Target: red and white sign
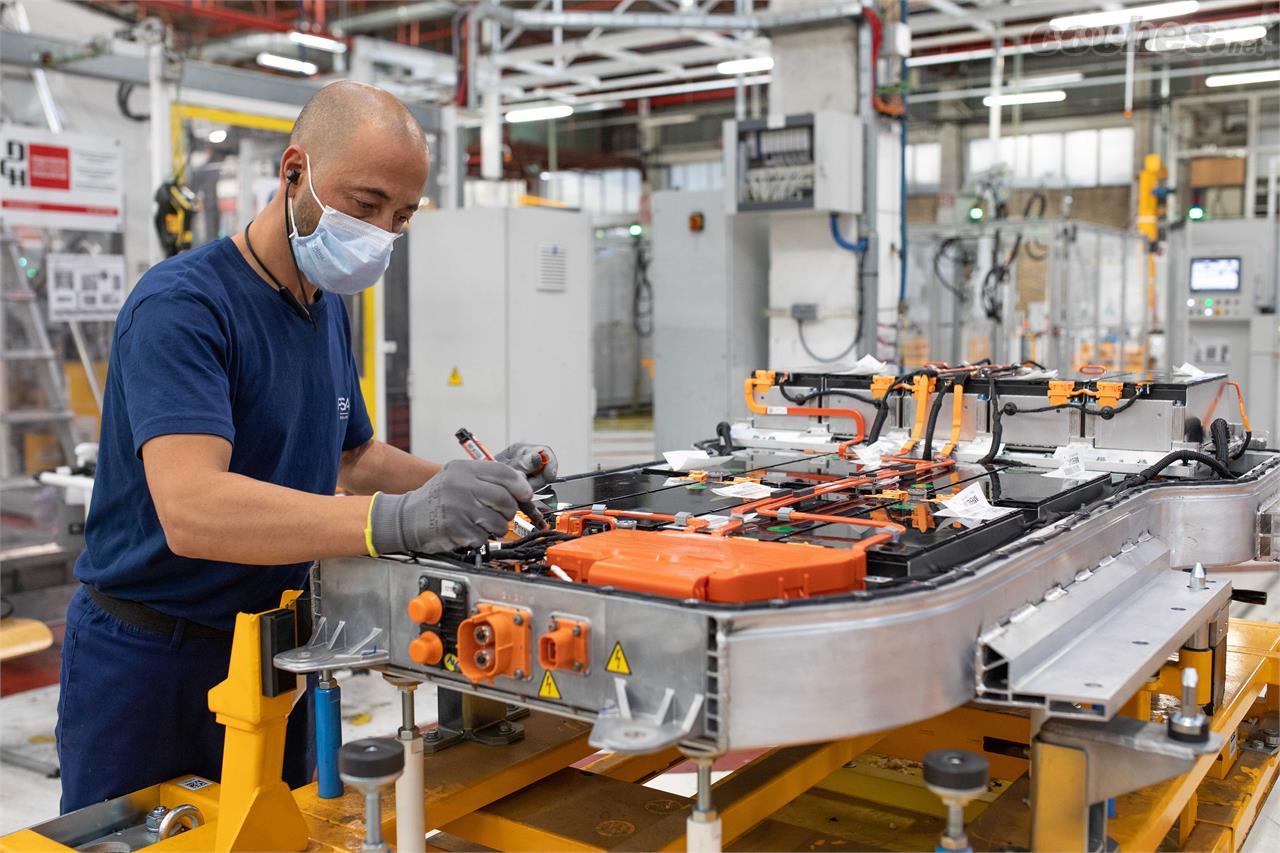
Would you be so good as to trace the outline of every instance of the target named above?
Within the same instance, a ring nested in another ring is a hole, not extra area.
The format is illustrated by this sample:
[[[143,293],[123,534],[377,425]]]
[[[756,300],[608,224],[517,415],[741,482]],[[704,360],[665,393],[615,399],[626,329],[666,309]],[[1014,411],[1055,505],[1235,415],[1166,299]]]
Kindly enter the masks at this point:
[[[119,139],[72,133],[53,133],[46,130],[5,123],[0,125],[0,222],[7,226],[24,225],[45,228],[105,231],[122,230],[123,182],[121,149]]]

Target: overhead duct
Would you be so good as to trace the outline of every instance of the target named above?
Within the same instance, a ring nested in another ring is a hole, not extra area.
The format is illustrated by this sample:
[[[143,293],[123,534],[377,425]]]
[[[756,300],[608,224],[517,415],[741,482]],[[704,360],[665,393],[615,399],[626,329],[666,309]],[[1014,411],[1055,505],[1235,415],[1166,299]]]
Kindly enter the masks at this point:
[[[435,19],[448,16],[459,8],[456,3],[439,0],[406,4],[371,12],[336,19],[330,22],[329,29],[335,34],[341,36],[377,30],[409,22]]]

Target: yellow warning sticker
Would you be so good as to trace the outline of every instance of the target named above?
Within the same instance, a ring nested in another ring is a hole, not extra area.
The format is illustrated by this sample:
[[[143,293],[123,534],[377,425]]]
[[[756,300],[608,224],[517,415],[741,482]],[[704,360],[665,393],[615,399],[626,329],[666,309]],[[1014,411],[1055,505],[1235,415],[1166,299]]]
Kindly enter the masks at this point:
[[[558,700],[563,698],[556,683],[550,671],[545,671],[538,693],[541,698],[553,699]]]
[[[451,672],[456,672],[458,669],[458,658],[453,654],[446,654],[443,661],[446,669]]]
[[[459,369],[455,366],[451,372],[448,381],[448,385],[452,387],[459,387],[463,384],[461,375]]]
[[[632,672],[628,661],[620,642],[616,642],[608,660],[606,671],[613,673],[630,676]]]

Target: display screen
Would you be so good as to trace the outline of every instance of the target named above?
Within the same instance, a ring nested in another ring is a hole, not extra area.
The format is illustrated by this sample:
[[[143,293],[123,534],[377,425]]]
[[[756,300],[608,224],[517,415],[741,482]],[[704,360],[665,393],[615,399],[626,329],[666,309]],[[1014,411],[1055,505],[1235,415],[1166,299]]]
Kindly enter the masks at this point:
[[[1220,258],[1193,258],[1191,262],[1190,281],[1190,291],[1195,292],[1211,292],[1236,291],[1240,290],[1241,259],[1237,257],[1231,258],[1218,257]]]

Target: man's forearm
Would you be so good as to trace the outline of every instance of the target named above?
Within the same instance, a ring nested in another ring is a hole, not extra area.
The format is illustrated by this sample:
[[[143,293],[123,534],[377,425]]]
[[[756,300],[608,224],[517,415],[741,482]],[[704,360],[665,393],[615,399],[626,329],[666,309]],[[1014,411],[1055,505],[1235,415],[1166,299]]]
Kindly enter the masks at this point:
[[[227,472],[203,475],[198,482],[191,483],[191,499],[167,502],[160,517],[170,549],[184,557],[261,565],[287,564],[339,556],[367,554],[365,531],[370,498],[357,496],[344,497],[317,495],[295,490]]]
[[[422,486],[441,469],[440,465],[414,456],[386,443],[373,439],[361,447],[343,454],[339,477],[339,485],[350,494],[368,495],[378,491],[390,494],[406,493]]]

